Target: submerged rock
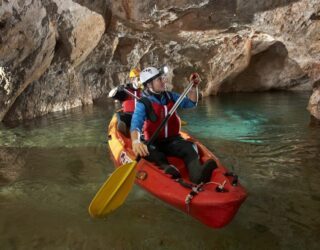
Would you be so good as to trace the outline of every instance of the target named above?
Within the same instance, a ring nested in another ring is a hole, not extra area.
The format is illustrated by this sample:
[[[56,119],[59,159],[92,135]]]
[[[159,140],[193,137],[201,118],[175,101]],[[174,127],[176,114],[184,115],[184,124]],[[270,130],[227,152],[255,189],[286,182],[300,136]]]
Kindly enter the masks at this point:
[[[22,150],[17,148],[5,147],[2,144],[0,147],[0,186],[3,186],[15,181],[19,177],[22,172],[26,160],[25,159],[27,154],[26,152]],[[14,138],[11,139],[14,140]]]

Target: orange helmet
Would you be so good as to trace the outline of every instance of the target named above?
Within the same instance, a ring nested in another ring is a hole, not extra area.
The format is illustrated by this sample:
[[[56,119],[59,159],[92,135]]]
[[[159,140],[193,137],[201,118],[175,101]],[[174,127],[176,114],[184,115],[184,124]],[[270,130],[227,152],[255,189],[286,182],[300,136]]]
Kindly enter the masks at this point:
[[[133,68],[130,72],[129,76],[130,78],[139,77],[140,75],[140,69],[136,68]]]

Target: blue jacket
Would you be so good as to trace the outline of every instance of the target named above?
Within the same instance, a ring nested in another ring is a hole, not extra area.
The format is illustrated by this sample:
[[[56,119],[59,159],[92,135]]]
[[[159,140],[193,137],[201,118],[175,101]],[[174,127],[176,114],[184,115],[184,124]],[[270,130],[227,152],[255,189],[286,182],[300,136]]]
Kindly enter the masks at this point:
[[[135,110],[132,117],[130,130],[131,132],[135,130],[141,132],[144,122],[145,121],[147,117],[145,107],[143,103],[139,102],[137,102],[135,109]],[[179,106],[179,108],[191,108],[196,107],[197,103],[190,100],[189,98],[185,97],[182,101]],[[166,105],[167,101],[166,97],[163,95],[161,96],[161,100],[160,100],[153,95],[147,95],[143,94],[143,96],[147,97],[151,102],[155,102],[159,104]],[[171,97],[172,97],[174,102],[176,102],[180,96],[180,94],[173,92],[169,92]]]

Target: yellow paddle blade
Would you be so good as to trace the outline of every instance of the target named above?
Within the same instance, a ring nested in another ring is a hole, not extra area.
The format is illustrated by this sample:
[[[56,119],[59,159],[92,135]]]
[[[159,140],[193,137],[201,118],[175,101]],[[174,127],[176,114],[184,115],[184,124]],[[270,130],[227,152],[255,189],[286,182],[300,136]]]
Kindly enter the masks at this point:
[[[122,205],[129,193],[134,183],[135,179],[135,172],[134,170],[137,163],[138,162],[134,161],[133,162],[125,164],[117,168],[102,186],[93,199],[89,207],[89,214],[93,217],[101,217],[105,216]]]

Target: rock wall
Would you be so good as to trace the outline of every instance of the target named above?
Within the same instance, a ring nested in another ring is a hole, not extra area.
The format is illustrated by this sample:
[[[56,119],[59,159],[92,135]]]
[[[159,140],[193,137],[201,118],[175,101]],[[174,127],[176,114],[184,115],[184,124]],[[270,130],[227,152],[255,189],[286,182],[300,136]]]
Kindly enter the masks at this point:
[[[70,0],[53,0],[31,1],[5,1],[1,3],[0,19],[1,24],[0,29],[1,38],[0,57],[0,65],[3,77],[6,81],[2,81],[0,87],[0,120],[30,119],[51,112],[67,109],[92,102],[92,98],[88,99],[81,89],[75,67],[84,61],[90,53],[98,44],[102,35],[105,31],[105,22],[102,16]]]
[[[91,1],[87,0],[61,0],[23,1],[0,1],[0,120],[28,119],[49,113],[91,103],[98,98],[105,97],[111,88],[128,80],[128,73],[131,68],[137,66],[141,68],[150,65],[160,66],[167,63],[170,67],[169,77],[169,86],[180,92],[186,84],[188,75],[194,71],[200,72],[203,81],[201,88],[203,95],[214,95],[221,92],[246,91],[266,91],[272,89],[299,90],[314,90],[309,106],[312,116],[319,119],[319,109],[310,108],[319,104],[317,87],[311,87],[320,79],[320,0],[232,0],[228,1],[198,0],[141,1],[135,0],[116,1],[104,0]]]
[[[308,106],[308,109],[311,115],[311,123],[314,124],[320,124],[320,81],[319,81],[314,84],[314,86],[313,93],[310,98]]]
[[[3,75],[3,79],[7,79],[6,81],[2,80],[0,87],[0,119],[1,121],[17,99],[33,81],[38,79],[46,70],[51,64],[54,54],[54,50],[56,43],[54,27],[48,16],[47,12],[43,5],[40,1],[33,1],[29,0],[21,4],[20,1],[6,1],[2,2],[0,10],[0,36],[1,40],[0,55],[0,66],[2,66]]]

